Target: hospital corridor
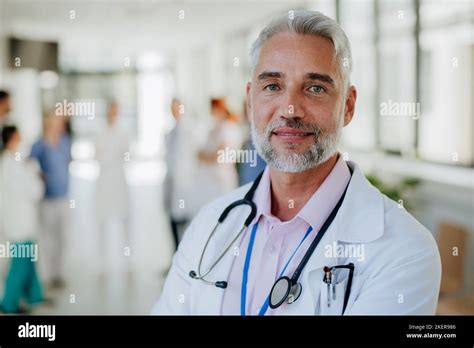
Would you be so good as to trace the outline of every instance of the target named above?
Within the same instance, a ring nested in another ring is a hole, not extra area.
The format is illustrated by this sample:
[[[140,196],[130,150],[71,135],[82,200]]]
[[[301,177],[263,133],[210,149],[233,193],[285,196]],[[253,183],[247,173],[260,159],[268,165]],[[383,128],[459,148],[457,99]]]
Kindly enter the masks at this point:
[[[130,193],[130,243],[126,243],[125,229],[116,221],[110,221],[106,230],[104,245],[99,245],[98,234],[91,203],[94,198],[95,180],[81,174],[81,170],[86,172],[87,165],[79,163],[77,176],[71,175],[71,197],[74,197],[76,206],[71,211],[71,230],[65,242],[64,276],[65,287],[51,292],[55,300],[53,304],[46,303],[35,308],[32,314],[146,314],[154,303],[161,287],[170,264],[173,248],[172,236],[166,218],[162,203],[159,199],[162,186],[160,179],[163,175],[157,165],[150,167],[150,163],[137,164],[131,171],[139,172],[149,166],[147,171],[153,173],[144,178],[137,177],[129,187]]]
[[[302,315],[474,315],[474,0],[0,0],[0,316],[45,315],[136,315],[163,314]]]

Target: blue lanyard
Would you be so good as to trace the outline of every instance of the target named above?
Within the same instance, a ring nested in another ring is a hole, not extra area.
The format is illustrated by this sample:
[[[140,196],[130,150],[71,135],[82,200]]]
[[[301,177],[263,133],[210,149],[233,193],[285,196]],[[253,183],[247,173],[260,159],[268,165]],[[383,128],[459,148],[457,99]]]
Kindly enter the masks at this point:
[[[241,294],[241,316],[246,316],[246,297],[247,291],[248,271],[256,233],[258,225],[258,222],[254,224],[250,238],[247,250],[245,262],[243,272]],[[304,236],[289,258],[281,272],[279,278],[283,275],[291,261],[294,256],[302,244],[313,229],[310,225]],[[263,316],[266,312],[269,306],[269,294],[259,312],[258,316]]]

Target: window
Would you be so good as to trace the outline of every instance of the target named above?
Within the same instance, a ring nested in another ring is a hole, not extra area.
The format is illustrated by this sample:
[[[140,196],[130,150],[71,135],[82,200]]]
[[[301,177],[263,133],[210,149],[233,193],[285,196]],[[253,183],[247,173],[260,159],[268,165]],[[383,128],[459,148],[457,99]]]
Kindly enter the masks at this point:
[[[348,35],[353,51],[353,72],[352,81],[359,91],[355,116],[352,123],[344,132],[344,145],[354,149],[378,149],[388,153],[440,163],[469,166],[474,166],[474,142],[473,97],[474,74],[473,3],[469,0],[442,1],[438,0],[406,0],[384,1],[365,0],[355,1],[339,0],[338,5],[339,22]]]
[[[439,162],[466,165],[474,165],[473,138],[474,134],[473,125],[473,108],[472,104],[473,88],[473,42],[472,11],[468,11],[471,1],[453,1],[448,4],[433,0],[420,2],[420,27],[421,67],[420,71],[422,112],[419,129],[419,154],[422,159]]]

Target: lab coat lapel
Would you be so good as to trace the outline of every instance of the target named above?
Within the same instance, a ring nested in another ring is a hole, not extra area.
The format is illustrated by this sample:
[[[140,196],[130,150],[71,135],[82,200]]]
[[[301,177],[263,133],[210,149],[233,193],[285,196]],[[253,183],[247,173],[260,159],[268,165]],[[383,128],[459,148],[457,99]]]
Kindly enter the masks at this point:
[[[333,255],[333,245],[337,245],[341,242],[350,243],[367,243],[377,239],[383,235],[384,227],[384,211],[383,198],[379,191],[369,184],[362,172],[353,162],[347,162],[354,171],[343,203],[333,222],[324,235],[301,275],[301,281],[303,289],[300,298],[293,304],[287,305],[282,314],[314,314],[319,312],[321,284],[324,274],[323,270],[324,266],[333,266],[339,264],[339,259]]]

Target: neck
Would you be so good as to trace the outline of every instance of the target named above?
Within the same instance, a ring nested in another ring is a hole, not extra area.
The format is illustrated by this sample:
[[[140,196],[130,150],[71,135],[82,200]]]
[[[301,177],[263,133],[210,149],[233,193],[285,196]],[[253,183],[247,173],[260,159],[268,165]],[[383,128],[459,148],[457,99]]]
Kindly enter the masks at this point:
[[[328,160],[306,171],[299,173],[290,173],[277,171],[273,167],[269,166],[271,185],[271,206],[272,214],[277,217],[282,221],[287,221],[292,219],[298,213],[311,197],[315,193],[332,170],[338,159],[338,154],[336,153]]]
[[[59,141],[60,137],[61,136],[57,134],[45,133],[44,138],[44,140],[47,144],[55,146]]]
[[[14,154],[16,152],[16,148],[11,147],[7,146],[6,146],[4,150],[6,152],[4,153]]]

